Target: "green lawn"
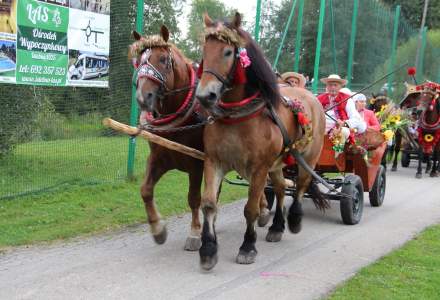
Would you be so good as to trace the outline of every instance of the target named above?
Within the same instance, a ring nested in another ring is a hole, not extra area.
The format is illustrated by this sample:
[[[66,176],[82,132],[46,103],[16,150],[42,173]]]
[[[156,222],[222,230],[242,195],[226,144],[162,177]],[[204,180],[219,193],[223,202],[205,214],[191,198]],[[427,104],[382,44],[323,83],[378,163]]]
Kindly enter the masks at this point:
[[[332,300],[351,299],[440,299],[440,224],[429,228],[401,248],[384,257],[375,263],[362,269],[356,276],[337,288],[328,298]]]
[[[73,237],[80,235],[106,231],[147,221],[139,191],[140,184],[148,152],[148,144],[138,138],[136,156],[136,182],[125,182],[128,138],[124,137],[98,137],[91,138],[45,142],[34,142],[18,146],[14,153],[14,157],[0,163],[0,195],[56,186],[56,188],[9,199],[0,200],[0,248]],[[188,181],[186,174],[176,171],[166,174],[158,184],[155,195],[158,206],[163,216],[168,216],[188,211],[187,198]],[[225,203],[244,197],[246,193],[245,188],[224,185],[220,202]]]

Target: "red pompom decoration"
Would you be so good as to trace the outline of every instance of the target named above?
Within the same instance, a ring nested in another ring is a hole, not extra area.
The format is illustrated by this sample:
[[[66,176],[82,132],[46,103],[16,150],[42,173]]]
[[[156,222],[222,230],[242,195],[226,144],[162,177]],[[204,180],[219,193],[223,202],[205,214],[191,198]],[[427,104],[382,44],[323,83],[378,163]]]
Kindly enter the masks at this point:
[[[414,67],[409,67],[407,70],[408,75],[410,76],[414,76],[416,73],[416,68]]]
[[[291,166],[294,165],[296,161],[294,157],[290,154],[286,154],[283,159],[283,164],[284,162],[287,166]]]
[[[308,119],[304,114],[305,113],[299,112],[297,114],[298,123],[303,126],[306,125],[308,125],[310,121]]]
[[[245,68],[242,66],[240,62],[237,62],[236,65],[235,73],[234,75],[232,84],[235,85],[247,84],[247,80]]]

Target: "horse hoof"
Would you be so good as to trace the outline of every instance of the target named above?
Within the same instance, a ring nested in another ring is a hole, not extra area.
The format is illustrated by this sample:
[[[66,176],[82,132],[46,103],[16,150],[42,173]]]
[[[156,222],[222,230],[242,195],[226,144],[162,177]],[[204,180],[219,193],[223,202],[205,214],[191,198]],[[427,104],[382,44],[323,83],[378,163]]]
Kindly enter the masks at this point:
[[[271,231],[269,230],[266,236],[266,241],[269,242],[277,242],[281,241],[283,233],[284,232],[275,231]]]
[[[152,223],[151,228],[151,229],[153,236],[155,242],[160,245],[161,244],[165,243],[165,242],[167,238],[167,233],[166,224],[162,221],[161,220],[158,224],[154,225]]]
[[[254,263],[257,255],[257,251],[256,250],[252,250],[248,252],[247,252],[240,250],[239,253],[236,258],[236,262],[239,264],[250,264]]]
[[[436,172],[433,173],[432,171],[430,174],[430,177],[439,177],[438,173]]]
[[[397,167],[393,166],[391,169],[392,172],[396,172],[397,171]]]
[[[262,210],[258,219],[258,225],[259,227],[263,227],[267,225],[267,224],[270,220],[270,213],[268,209],[266,208]]]
[[[218,260],[218,256],[219,255],[215,254],[212,256],[201,256],[200,259],[200,265],[203,270],[208,271],[210,270],[217,264]]]
[[[197,251],[200,249],[201,245],[201,238],[198,236],[189,236],[186,240],[184,250],[189,251]]]
[[[288,218],[288,224],[290,232],[296,234],[300,232],[302,228],[302,224],[301,219],[302,221],[302,216],[289,215]]]
[[[421,179],[423,177],[421,173],[416,173],[416,176],[414,176],[418,179]]]

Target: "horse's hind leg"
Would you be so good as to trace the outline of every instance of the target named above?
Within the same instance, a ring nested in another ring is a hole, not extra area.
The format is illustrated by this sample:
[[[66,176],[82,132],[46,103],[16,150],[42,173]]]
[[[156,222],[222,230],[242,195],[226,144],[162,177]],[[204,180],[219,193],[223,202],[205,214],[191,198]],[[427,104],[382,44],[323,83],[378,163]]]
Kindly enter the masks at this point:
[[[402,139],[402,135],[399,130],[398,132],[397,130],[395,137],[394,153],[394,157],[392,166],[391,171],[397,171],[397,167],[398,155],[401,149]]]
[[[277,242],[281,240],[285,227],[285,221],[283,212],[284,206],[285,186],[285,182],[282,170],[278,170],[269,174],[272,181],[274,187],[274,191],[276,195],[276,208],[275,215],[273,219],[273,223],[269,229],[266,237],[266,241],[271,242]]]
[[[260,212],[260,199],[263,193],[267,178],[268,170],[265,168],[259,168],[252,174],[248,194],[248,200],[245,206],[244,211],[244,215],[246,219],[246,225],[247,223],[246,231],[244,236],[244,240],[239,250],[236,260],[237,263],[242,264],[250,264],[255,262],[257,251],[255,246],[257,235],[255,227],[255,224]]]
[[[426,160],[426,168],[425,172],[426,174],[430,172],[432,167],[431,156],[430,154],[425,154],[424,156],[424,160]]]
[[[201,202],[201,206],[203,214],[203,225],[201,239],[202,243],[199,250],[200,260],[200,264],[203,269],[208,270],[212,269],[216,265],[218,258],[217,252],[218,248],[215,227],[215,222],[217,211],[217,206],[218,192],[225,173],[208,158],[205,161],[204,165],[205,187]]]
[[[303,214],[302,203],[303,197],[306,191],[309,186],[311,181],[311,177],[302,167],[298,166],[298,168],[297,189],[296,195],[292,204],[289,209],[287,220],[288,220],[289,230],[293,233],[298,233],[301,231],[302,225],[301,226]]]
[[[423,154],[423,150],[421,147],[418,152],[418,166],[416,176],[416,178],[420,179],[421,177],[422,179],[422,168]]]
[[[200,249],[201,243],[201,236],[200,238],[201,230],[201,226],[199,216],[199,212],[201,200],[201,185],[203,174],[203,167],[197,169],[193,172],[189,173],[189,183],[188,202],[191,209],[192,215],[191,230],[190,234],[186,240],[185,246],[185,250],[192,251],[196,251]]]
[[[437,167],[439,156],[439,150],[436,149],[435,148],[432,156],[433,158],[432,169],[430,175],[430,177],[438,177]],[[435,147],[438,148],[440,147]]]
[[[150,156],[147,166],[147,173],[145,177],[144,181],[141,187],[141,195],[143,199],[148,219],[150,225],[150,229],[154,239],[157,244],[162,244],[166,241],[167,235],[166,227],[165,223],[161,220],[161,216],[156,207],[154,200],[154,187],[161,177],[168,170],[157,164],[154,167],[152,156]]]

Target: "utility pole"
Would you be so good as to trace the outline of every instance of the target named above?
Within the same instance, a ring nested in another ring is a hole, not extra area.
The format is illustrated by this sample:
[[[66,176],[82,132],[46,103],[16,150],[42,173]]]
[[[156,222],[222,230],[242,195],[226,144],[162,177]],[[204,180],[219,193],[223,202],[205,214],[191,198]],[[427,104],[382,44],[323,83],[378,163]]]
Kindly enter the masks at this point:
[[[422,37],[425,25],[427,10],[429,2],[429,0],[425,0],[424,4],[424,8],[423,13],[421,25],[419,35],[416,53],[415,62],[415,66],[417,67],[419,66],[419,62],[420,50],[422,42]]]

